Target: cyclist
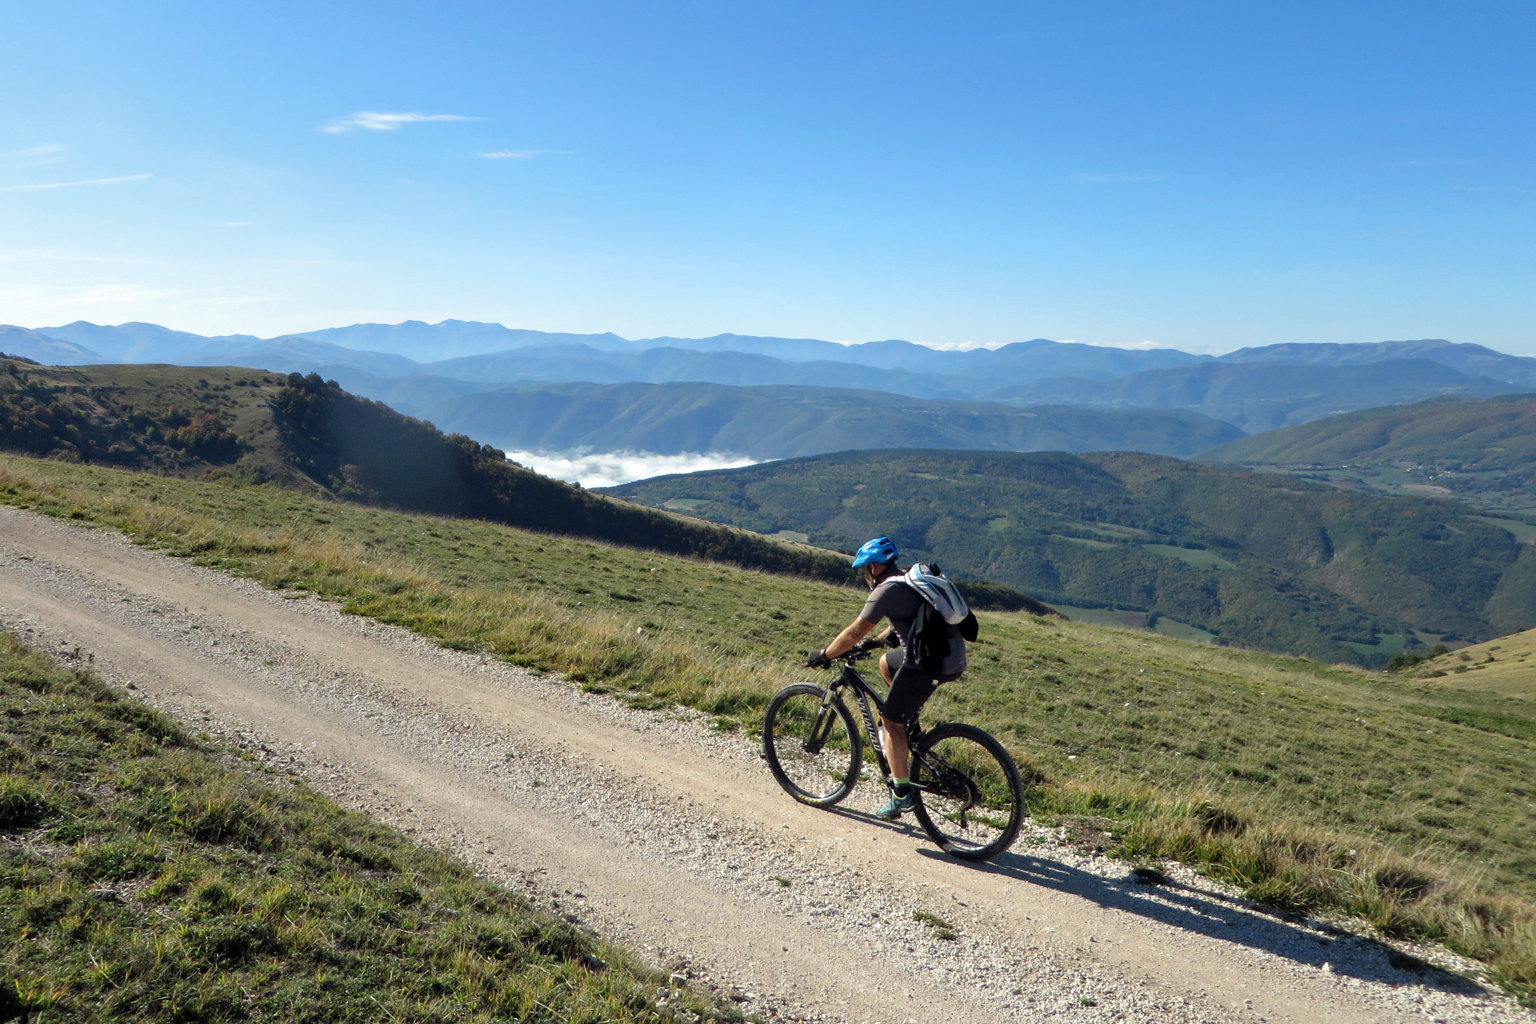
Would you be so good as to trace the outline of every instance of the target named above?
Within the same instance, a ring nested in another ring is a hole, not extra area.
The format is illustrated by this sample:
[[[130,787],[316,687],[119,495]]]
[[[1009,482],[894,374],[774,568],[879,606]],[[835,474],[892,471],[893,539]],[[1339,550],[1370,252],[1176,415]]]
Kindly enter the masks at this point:
[[[883,653],[878,665],[889,690],[882,716],[883,745],[894,787],[892,797],[876,814],[884,820],[893,820],[913,808],[915,802],[910,785],[907,722],[912,721],[940,683],[956,678],[964,668],[964,651],[959,652],[957,671],[939,676],[921,670],[907,660],[913,626],[924,599],[905,581],[897,563],[899,552],[889,537],[878,537],[863,544],[856,553],[851,566],[863,569],[864,580],[872,592],[858,616],[827,645],[807,659],[807,667],[823,668],[862,642],[871,646],[882,641],[895,649]],[[891,625],[876,641],[864,639],[885,618]]]

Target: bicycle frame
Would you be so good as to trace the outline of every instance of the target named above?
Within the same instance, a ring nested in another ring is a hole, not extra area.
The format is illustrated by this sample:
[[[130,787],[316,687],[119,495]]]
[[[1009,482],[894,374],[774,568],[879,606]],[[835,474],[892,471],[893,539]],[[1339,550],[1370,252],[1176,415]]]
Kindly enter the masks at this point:
[[[839,678],[827,688],[827,698],[823,705],[822,714],[831,714],[830,702],[840,699],[840,691],[845,687],[851,689],[855,697],[861,719],[883,777],[890,786],[891,770],[883,746],[878,740],[881,734],[875,715],[884,715],[885,700],[855,668],[853,663],[858,658],[845,658]],[[923,732],[917,721],[907,722],[907,737],[909,749],[914,751]]]

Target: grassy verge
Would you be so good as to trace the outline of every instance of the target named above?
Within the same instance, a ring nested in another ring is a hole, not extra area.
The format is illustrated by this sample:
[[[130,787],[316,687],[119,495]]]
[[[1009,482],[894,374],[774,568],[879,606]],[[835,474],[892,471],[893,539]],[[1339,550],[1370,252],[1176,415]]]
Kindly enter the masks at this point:
[[[1488,964],[1499,981],[1529,999],[1536,988],[1536,695],[1530,687],[1478,690],[1025,615],[987,614],[966,681],[939,691],[931,716],[973,721],[1004,739],[1034,782],[1033,812],[1109,849],[1138,860],[1178,859],[1196,864],[1280,908],[1356,915],[1390,935],[1441,941]],[[767,698],[784,683],[805,676],[796,659],[824,643],[857,611],[857,591],[467,521],[450,521],[322,502],[272,488],[201,484],[0,456],[0,499],[122,529],[139,541],[282,588],[303,589],[456,647],[484,649],[523,665],[567,674],[585,687],[616,691],[637,705],[686,704],[714,713],[721,728],[752,728]]]
[[[668,990],[668,979],[563,921],[534,911],[520,898],[472,876],[467,868],[298,786],[237,762],[217,745],[193,738],[172,720],[116,694],[86,674],[57,669],[0,632],[0,701],[6,709],[0,756],[0,1020],[55,1021],[488,1021],[691,1021],[740,1019],[699,993]]]

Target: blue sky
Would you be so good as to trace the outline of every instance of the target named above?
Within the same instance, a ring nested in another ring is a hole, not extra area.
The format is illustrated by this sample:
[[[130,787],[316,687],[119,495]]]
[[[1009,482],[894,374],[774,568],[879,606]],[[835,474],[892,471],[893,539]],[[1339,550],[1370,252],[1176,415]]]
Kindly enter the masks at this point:
[[[1536,1],[1336,2],[702,3],[79,2],[9,4],[0,68],[0,322],[29,326],[142,320],[200,333],[276,334],[367,321],[469,319],[551,331],[693,336],[727,332],[864,341],[895,337],[935,345],[996,344],[1039,337],[1214,353],[1249,345],[1436,337],[1536,355]]]

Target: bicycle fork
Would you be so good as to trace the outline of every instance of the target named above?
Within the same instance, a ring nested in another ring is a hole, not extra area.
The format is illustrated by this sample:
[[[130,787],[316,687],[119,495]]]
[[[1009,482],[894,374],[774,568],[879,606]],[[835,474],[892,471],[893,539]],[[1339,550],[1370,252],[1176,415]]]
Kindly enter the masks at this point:
[[[812,726],[802,744],[802,749],[809,754],[818,754],[826,744],[838,719],[834,704],[836,697],[834,692],[830,690],[823,701]]]

